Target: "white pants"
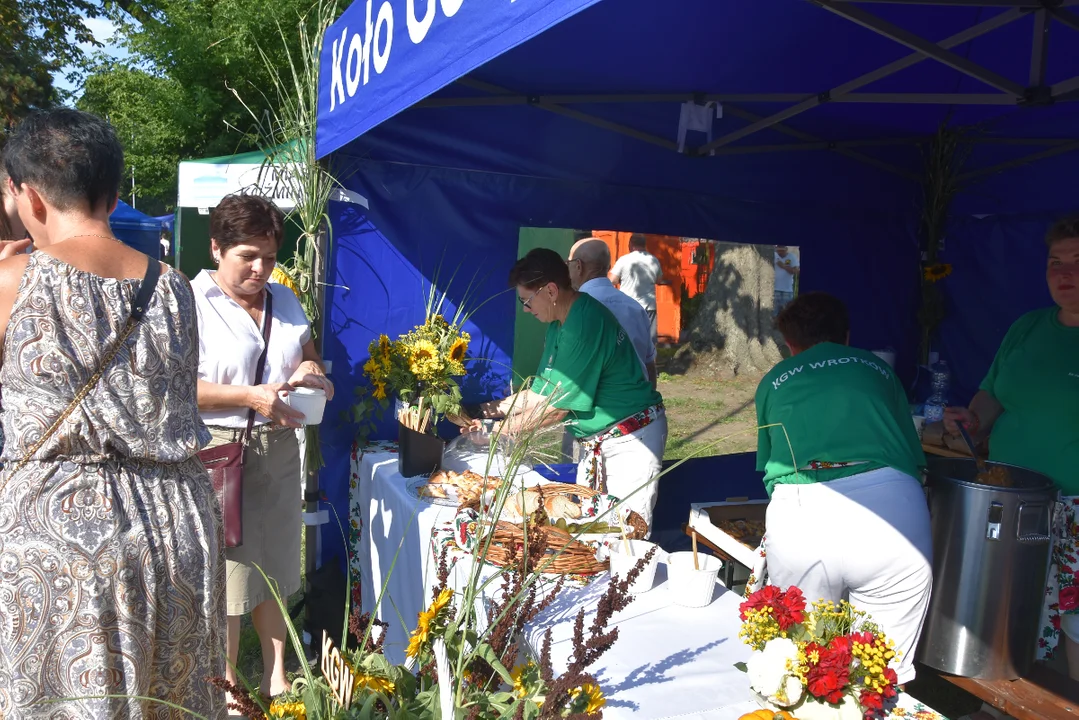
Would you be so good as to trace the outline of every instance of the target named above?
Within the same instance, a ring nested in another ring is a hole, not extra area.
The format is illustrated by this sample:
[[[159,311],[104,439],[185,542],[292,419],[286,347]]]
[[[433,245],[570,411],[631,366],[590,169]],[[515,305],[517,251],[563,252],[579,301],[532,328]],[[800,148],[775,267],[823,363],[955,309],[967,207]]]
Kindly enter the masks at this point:
[[[638,513],[648,524],[651,534],[652,516],[658,494],[658,483],[656,479],[662,469],[662,460],[668,433],[668,425],[665,414],[661,411],[655,420],[634,433],[606,440],[600,447],[605,466],[607,493],[624,501],[618,507],[628,508]],[[577,484],[588,485],[585,468],[592,458],[587,456],[578,463]]]
[[[918,480],[888,468],[828,482],[808,485],[777,485],[767,511],[767,570],[770,583],[780,587],[799,586],[809,604],[819,599],[835,601],[848,598],[852,606],[867,613],[894,643],[900,655],[894,665],[900,685],[915,679],[914,654],[930,599],[932,580],[930,519],[924,492]]]

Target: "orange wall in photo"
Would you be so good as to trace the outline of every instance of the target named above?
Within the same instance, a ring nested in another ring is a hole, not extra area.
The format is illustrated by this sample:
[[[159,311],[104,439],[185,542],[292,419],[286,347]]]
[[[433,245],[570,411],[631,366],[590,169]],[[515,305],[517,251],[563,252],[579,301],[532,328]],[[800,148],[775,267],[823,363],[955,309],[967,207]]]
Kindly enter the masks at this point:
[[[671,284],[656,286],[657,312],[657,331],[659,343],[676,344],[680,336],[681,317],[680,306],[683,277],[681,237],[645,234],[647,250],[659,260],[664,278]],[[630,238],[635,233],[611,231],[593,231],[593,236],[605,241],[611,251],[612,265],[621,257],[629,253]]]

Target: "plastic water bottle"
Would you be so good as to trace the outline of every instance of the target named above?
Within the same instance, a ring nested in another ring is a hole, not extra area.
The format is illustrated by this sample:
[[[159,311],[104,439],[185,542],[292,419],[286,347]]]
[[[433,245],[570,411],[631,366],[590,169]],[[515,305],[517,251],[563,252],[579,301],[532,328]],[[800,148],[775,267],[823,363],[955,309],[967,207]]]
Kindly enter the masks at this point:
[[[951,373],[946,361],[940,361],[930,366],[930,383],[931,393],[925,404],[924,413],[926,423],[937,422],[943,419],[944,409],[947,405],[951,379]]]

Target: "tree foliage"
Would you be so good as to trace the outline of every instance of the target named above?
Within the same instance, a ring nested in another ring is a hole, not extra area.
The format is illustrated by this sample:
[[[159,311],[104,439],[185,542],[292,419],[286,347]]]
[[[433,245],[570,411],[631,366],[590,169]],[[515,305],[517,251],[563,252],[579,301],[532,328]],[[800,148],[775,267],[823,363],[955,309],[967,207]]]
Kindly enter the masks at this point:
[[[136,173],[137,193],[170,207],[176,202],[176,164],[179,160],[230,154],[256,149],[258,142],[249,111],[237,99],[234,88],[260,117],[267,108],[272,80],[258,49],[273,57],[286,58],[286,52],[297,53],[299,41],[296,33],[279,33],[279,27],[290,28],[315,5],[314,0],[276,0],[272,4],[256,0],[154,0],[152,5],[141,5],[115,12],[114,19],[129,55],[125,61],[99,64],[86,79],[86,90],[78,107],[108,117],[118,129]]]

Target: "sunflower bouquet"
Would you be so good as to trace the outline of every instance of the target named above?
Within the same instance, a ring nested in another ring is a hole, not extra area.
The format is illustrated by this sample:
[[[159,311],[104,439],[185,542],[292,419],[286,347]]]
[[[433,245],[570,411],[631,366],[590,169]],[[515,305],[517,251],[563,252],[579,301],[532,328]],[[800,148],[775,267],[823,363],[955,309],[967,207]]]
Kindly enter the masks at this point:
[[[398,418],[414,430],[422,432],[434,427],[440,417],[460,415],[462,394],[456,379],[466,373],[465,364],[471,338],[460,326],[437,313],[429,313],[422,324],[392,341],[385,333],[369,345],[370,358],[363,367],[365,376],[370,383],[372,399],[384,403],[391,396],[397,397],[404,406]]]

